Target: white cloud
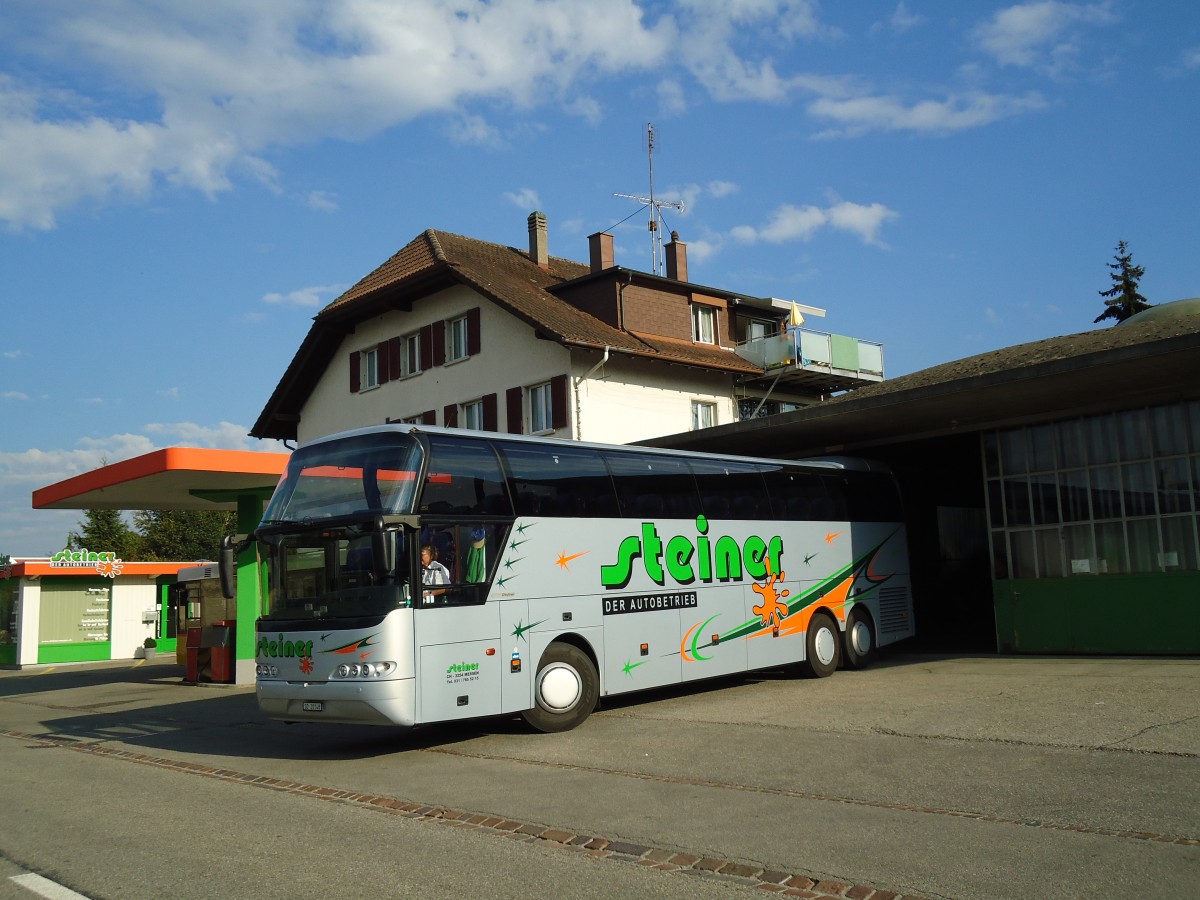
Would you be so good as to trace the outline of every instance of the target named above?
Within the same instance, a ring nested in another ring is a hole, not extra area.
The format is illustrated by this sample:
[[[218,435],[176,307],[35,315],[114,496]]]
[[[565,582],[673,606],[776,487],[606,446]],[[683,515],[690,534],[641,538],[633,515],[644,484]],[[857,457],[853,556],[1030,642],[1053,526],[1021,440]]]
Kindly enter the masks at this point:
[[[23,400],[30,400],[29,395],[19,391],[6,391],[1,395],[4,399]]]
[[[659,81],[656,89],[659,112],[666,116],[678,116],[687,111],[687,102],[684,88],[676,78],[666,78]]]
[[[900,2],[893,13],[889,20],[892,27],[896,32],[901,33],[905,32],[921,24],[925,21],[925,17],[910,12],[907,8],[905,3]]]
[[[588,96],[578,96],[565,104],[564,109],[571,114],[582,118],[590,125],[595,126],[599,124],[603,117],[603,111],[601,105],[595,98]]]
[[[1044,109],[1048,103],[1037,93],[1015,96],[971,92],[963,95],[952,95],[943,100],[908,102],[893,96],[863,96],[845,99],[821,97],[809,104],[808,110],[814,117],[833,120],[841,126],[818,133],[817,138],[856,136],[872,131],[909,131],[931,134],[945,134],[981,127],[1006,118]]]
[[[1189,69],[1200,69],[1200,46],[1196,46],[1187,49],[1181,54],[1181,58],[1184,68]]]
[[[476,115],[464,115],[449,125],[448,132],[450,137],[456,144],[467,145],[500,146],[503,142],[500,132],[483,117]]]
[[[0,219],[15,227],[49,229],[59,213],[80,203],[138,199],[163,182],[214,195],[231,187],[231,172],[243,171],[277,191],[278,173],[258,155],[267,147],[329,138],[358,140],[426,114],[458,114],[466,103],[481,99],[521,105],[572,100],[577,80],[660,66],[666,57],[676,28],[668,15],[649,22],[634,0],[568,0],[552,4],[505,0],[467,6],[431,0],[339,0],[330,3],[256,4],[219,0],[194,5],[128,0],[118,3],[57,6],[20,24],[42,31],[26,35],[26,52],[42,51],[49,65],[68,57],[108,94],[71,103],[31,82],[0,79]],[[480,117],[466,116],[452,130],[457,140],[494,140],[497,134]],[[576,105],[584,116],[596,116],[599,107]]]
[[[17,350],[11,351],[6,351],[1,354],[4,358],[11,359],[17,359],[23,357],[23,351]]]
[[[1073,67],[1081,52],[1082,26],[1102,26],[1112,24],[1119,20],[1110,3],[1078,4],[1045,0],[1040,2],[1015,5],[996,12],[990,20],[975,29],[974,36],[980,47],[1001,64],[1034,69],[1053,75],[1058,75]]]
[[[762,226],[738,226],[730,231],[730,238],[743,243],[756,243],[762,241],[773,243],[810,240],[823,229],[828,228],[857,235],[863,243],[884,248],[888,246],[879,239],[878,233],[884,224],[899,217],[898,213],[879,203],[865,205],[839,200],[826,208],[809,205],[799,207],[787,203],[776,209]]]
[[[732,182],[717,180],[709,182],[707,186],[708,193],[715,198],[720,198],[728,196],[738,191],[738,186]]]
[[[307,194],[306,205],[310,208],[322,212],[335,212],[339,207],[337,201],[337,195],[331,192],[315,190]]]
[[[172,387],[159,390],[156,394],[172,399],[178,399],[180,395],[180,389],[176,386],[172,386]]]
[[[505,192],[502,198],[523,210],[529,212],[541,209],[541,201],[536,190],[526,187],[522,187],[518,192]]]
[[[264,295],[262,299],[264,303],[291,305],[310,308],[323,306],[340,294],[346,289],[344,285],[319,285],[301,288],[287,293],[270,292]]]
[[[43,449],[35,448],[14,452],[0,452],[0,552],[15,556],[36,556],[49,554],[63,547],[68,532],[76,529],[83,516],[83,511],[33,510],[32,495],[34,491],[105,465],[122,461],[169,446],[185,446],[286,453],[286,448],[274,441],[260,441],[247,437],[247,427],[226,422],[210,426],[187,422],[144,425],[145,434],[125,433],[80,439],[74,448]]]
[[[666,5],[636,0],[502,0],[451,4],[438,0],[334,0],[285,4],[249,4],[235,0],[182,4],[150,0],[114,0],[108,3],[47,4],[18,25],[29,32],[21,53],[37,64],[21,67],[22,76],[0,76],[0,220],[15,229],[51,229],[63,212],[79,205],[138,201],[169,185],[214,197],[247,177],[282,195],[287,176],[267,160],[278,147],[327,140],[361,140],[421,117],[438,117],[451,141],[488,147],[506,147],[506,137],[492,120],[521,124],[520,114],[551,105],[596,125],[606,113],[591,87],[606,78],[650,75],[661,113],[674,116],[685,110],[693,83],[715,100],[782,102],[800,96],[814,98],[809,113],[837,124],[823,136],[852,136],[873,129],[942,132],[977,126],[1035,108],[1027,98],[971,96],[928,102],[869,96],[854,77],[788,71],[794,43],[840,41],[845,35],[822,21],[816,0],[688,0]],[[1036,3],[1003,10],[976,37],[996,57],[1020,62],[1069,39],[1071,27],[1104,22],[1111,15],[1103,5]],[[87,77],[87,95],[47,87],[70,80],[61,62]],[[309,207],[327,212],[337,208],[334,195],[315,190],[306,197]],[[910,27],[916,19],[902,2],[891,16],[895,28]]]

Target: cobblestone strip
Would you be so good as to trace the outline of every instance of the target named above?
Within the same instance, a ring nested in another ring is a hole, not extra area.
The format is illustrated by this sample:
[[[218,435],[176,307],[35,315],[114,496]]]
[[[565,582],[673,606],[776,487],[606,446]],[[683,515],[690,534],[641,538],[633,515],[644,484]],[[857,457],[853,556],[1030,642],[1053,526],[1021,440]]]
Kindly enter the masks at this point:
[[[130,751],[100,743],[0,730],[2,736],[33,742],[40,748],[62,748],[250,786],[298,794],[316,799],[360,805],[374,811],[401,816],[429,824],[462,828],[526,843],[578,853],[586,857],[643,866],[662,871],[738,884],[783,897],[812,898],[816,900],[923,900],[919,897],[842,881],[816,879],[797,873],[765,869],[757,864],[717,857],[702,856],[592,835],[583,835],[535,824],[411,802],[383,796],[295,782]]]
[[[1014,818],[947,808],[916,806],[881,800],[872,800],[706,780],[702,779],[644,773],[567,763],[546,762],[515,757],[471,752],[445,747],[430,747],[423,751],[486,761],[495,761],[622,777],[644,781],[720,789],[915,813],[968,819],[985,823],[1038,828],[1049,830],[1200,847],[1200,838],[1194,838],[1046,821],[1026,818]]]

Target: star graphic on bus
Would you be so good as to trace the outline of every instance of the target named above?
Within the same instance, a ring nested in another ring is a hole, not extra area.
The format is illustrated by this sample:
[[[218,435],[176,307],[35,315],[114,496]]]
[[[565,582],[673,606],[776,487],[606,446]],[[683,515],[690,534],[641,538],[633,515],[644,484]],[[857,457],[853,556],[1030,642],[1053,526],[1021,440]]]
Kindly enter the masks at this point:
[[[523,536],[526,530],[531,527],[537,523],[522,523],[515,528],[515,531],[519,534]]]
[[[645,664],[645,661],[641,661],[635,663],[629,660],[627,660],[622,669],[623,673],[632,678],[632,670],[640,666]]]
[[[812,560],[819,554],[814,553],[813,554],[809,554],[804,557],[803,561],[805,565],[810,565]]]
[[[505,561],[504,566],[506,569],[510,569],[517,563],[523,560],[523,558],[519,558],[513,559],[510,558],[509,560]]]
[[[835,539],[841,535],[841,532],[837,532],[833,533],[827,532],[825,539],[826,543],[832,544]]]
[[[565,550],[560,552],[555,564],[563,570],[570,571],[568,563],[586,554],[590,551],[585,551],[568,556]]]
[[[512,633],[512,635],[527,642],[526,632],[530,630],[538,625],[542,624],[545,620],[534,622],[528,625],[522,625],[520,619]]]
[[[511,550],[515,551],[521,544],[525,543],[528,539],[517,541],[516,540],[512,541],[509,546]]]
[[[304,674],[308,674],[312,672],[314,667],[311,658],[305,657],[300,660],[300,669]]]
[[[503,588],[507,582],[513,580],[514,576],[505,576],[497,579],[497,586]]]

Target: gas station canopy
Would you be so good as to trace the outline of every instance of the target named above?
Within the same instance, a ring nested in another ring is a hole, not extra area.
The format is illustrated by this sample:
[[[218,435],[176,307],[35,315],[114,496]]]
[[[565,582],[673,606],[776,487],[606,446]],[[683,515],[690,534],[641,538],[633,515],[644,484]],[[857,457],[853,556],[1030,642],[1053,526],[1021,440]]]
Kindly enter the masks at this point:
[[[238,509],[238,497],[252,495],[267,498],[287,465],[289,454],[232,450],[172,447],[159,450],[93,470],[33,491],[32,506],[36,509],[203,510]]]

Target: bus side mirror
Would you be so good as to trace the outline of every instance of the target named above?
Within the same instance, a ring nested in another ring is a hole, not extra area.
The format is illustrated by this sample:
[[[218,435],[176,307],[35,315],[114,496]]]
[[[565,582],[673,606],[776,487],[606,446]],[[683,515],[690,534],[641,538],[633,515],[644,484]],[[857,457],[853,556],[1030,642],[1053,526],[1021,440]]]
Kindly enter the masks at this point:
[[[377,516],[374,529],[372,533],[372,551],[376,572],[386,577],[394,576],[396,562],[395,553],[395,532],[385,531],[382,516]]]
[[[244,546],[247,535],[224,535],[221,541],[219,557],[219,569],[220,583],[223,596],[227,599],[235,598],[236,555],[239,549]]]

